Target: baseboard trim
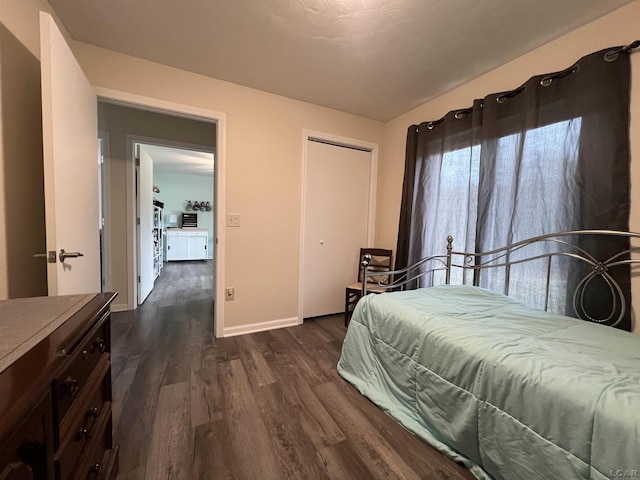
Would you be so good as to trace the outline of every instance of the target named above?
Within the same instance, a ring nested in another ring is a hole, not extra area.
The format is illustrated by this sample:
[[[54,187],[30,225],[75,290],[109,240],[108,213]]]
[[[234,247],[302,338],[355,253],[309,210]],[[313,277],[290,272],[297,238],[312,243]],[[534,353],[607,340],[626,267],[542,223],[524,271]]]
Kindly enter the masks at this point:
[[[229,337],[265,331],[299,325],[298,317],[293,317],[282,319],[264,322],[224,328],[223,333],[223,337]]]
[[[112,303],[110,308],[111,312],[118,312],[129,311],[130,309],[126,303],[118,304]]]

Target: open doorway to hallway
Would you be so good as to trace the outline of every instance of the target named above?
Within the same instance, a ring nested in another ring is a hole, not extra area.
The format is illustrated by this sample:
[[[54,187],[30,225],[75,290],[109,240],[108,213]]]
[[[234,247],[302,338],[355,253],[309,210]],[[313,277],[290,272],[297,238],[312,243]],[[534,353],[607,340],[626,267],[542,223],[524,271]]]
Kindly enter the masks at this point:
[[[148,139],[143,143],[133,138],[136,169],[137,244],[137,263],[138,281],[137,304],[141,305],[154,288],[156,279],[162,274],[165,262],[174,262],[187,268],[187,262],[205,262],[213,260],[215,232],[214,189],[214,153],[210,151],[200,151],[196,145],[191,149],[182,144],[177,148],[160,139],[150,144]]]
[[[217,121],[198,118],[189,118],[184,115],[147,110],[133,106],[127,106],[100,101],[98,105],[98,124],[100,132],[106,132],[109,144],[109,157],[108,161],[109,185],[105,195],[109,227],[105,245],[105,256],[108,266],[105,270],[111,276],[106,279],[107,288],[120,293],[113,310],[129,310],[138,306],[138,278],[140,274],[138,262],[140,251],[136,234],[138,223],[136,167],[134,144],[160,145],[203,152],[216,156],[217,142]],[[209,201],[213,226],[217,223],[218,211],[215,192],[216,176],[212,173],[203,180],[211,186],[211,194],[205,199],[187,197],[183,200]],[[216,258],[209,260],[215,293],[216,277]],[[172,223],[172,215],[176,215],[176,223],[180,222],[176,213],[171,214],[162,212],[162,222]],[[215,249],[215,236],[218,232],[211,232],[212,254]],[[166,251],[163,247],[163,262]]]

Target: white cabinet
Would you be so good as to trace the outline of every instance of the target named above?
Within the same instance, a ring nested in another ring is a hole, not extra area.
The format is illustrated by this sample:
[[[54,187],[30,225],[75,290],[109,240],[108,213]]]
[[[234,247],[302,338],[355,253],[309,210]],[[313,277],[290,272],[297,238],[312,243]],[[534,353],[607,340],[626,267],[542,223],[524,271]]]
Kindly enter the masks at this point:
[[[192,260],[206,260],[208,257],[207,253],[208,233],[208,229],[167,229],[167,261]]]
[[[187,248],[187,252],[188,258],[193,259],[207,259],[207,249],[208,237],[205,233],[205,235],[193,235],[188,237]]]
[[[188,236],[177,233],[174,234],[170,233],[167,240],[168,243],[167,248],[167,261],[176,260],[181,260],[189,258],[188,251],[188,241],[190,237]]]

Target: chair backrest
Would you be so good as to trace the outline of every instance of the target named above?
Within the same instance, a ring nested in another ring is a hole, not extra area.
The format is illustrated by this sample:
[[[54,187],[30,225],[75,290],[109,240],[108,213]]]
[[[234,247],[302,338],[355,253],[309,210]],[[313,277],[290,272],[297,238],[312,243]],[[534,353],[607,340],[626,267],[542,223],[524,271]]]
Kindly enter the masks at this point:
[[[378,272],[387,272],[392,270],[392,250],[388,249],[374,248],[360,248],[360,260],[358,263],[358,282],[363,282],[361,263],[364,256],[368,254],[371,255],[371,261],[368,268],[369,273]],[[377,276],[369,277],[369,283],[389,283],[388,275]]]

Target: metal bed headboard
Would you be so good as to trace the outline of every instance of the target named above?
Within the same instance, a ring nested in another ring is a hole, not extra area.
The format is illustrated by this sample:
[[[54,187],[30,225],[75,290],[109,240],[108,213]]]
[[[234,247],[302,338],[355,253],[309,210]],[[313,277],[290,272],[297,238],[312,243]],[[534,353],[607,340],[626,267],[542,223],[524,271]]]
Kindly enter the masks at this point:
[[[380,277],[381,272],[367,272],[371,259],[364,256],[361,266],[363,270],[362,296],[367,295],[367,284],[375,283],[385,291],[405,290],[408,286],[419,287],[422,279],[430,274],[432,280],[436,272],[445,271],[445,284],[450,284],[452,270],[457,268],[473,272],[473,285],[480,286],[480,272],[485,269],[504,268],[507,293],[511,266],[537,260],[546,259],[545,311],[547,310],[550,296],[550,282],[553,258],[568,258],[586,265],[587,272],[578,282],[573,294],[573,309],[578,318],[614,326],[624,318],[627,308],[624,291],[610,273],[614,267],[640,265],[640,258],[632,258],[633,253],[638,253],[640,249],[631,245],[635,238],[640,245],[640,233],[605,230],[577,230],[541,235],[524,240],[496,249],[483,252],[462,252],[453,250],[453,239],[451,235],[447,236],[446,253],[426,257],[405,268],[388,272],[388,283],[364,281],[373,276]],[[603,279],[611,291],[612,309],[608,317],[601,319],[592,318],[587,312],[585,306],[585,290],[597,278]],[[623,237],[629,240],[630,247],[617,252],[603,260],[597,258],[579,244],[586,238],[596,239],[599,237],[619,238]],[[549,250],[543,253],[535,253],[529,256],[526,251],[543,244]],[[453,258],[461,258],[463,263],[455,263]],[[511,258],[517,253],[524,256],[515,259]]]

